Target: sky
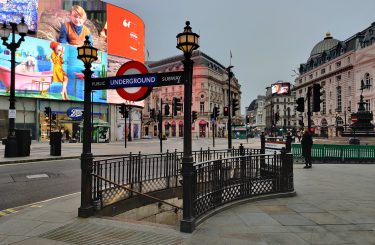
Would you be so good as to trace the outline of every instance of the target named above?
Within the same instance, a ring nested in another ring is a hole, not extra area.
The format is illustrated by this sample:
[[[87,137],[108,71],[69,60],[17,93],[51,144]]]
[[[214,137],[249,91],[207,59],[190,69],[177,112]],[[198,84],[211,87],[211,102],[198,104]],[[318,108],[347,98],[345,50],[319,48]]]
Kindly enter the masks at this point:
[[[257,95],[264,95],[266,87],[279,80],[294,83],[295,75],[294,70],[298,72],[299,65],[306,62],[314,45],[323,39],[326,32],[330,32],[334,38],[343,41],[375,22],[375,0],[273,0],[184,0],[107,0],[105,1],[126,9],[141,17],[145,24],[145,48],[149,53],[149,60],[154,61],[177,55],[182,52],[176,48],[176,35],[182,31],[188,19],[191,23],[192,30],[200,35],[200,50],[204,52],[226,67],[230,65],[230,51],[232,55],[231,63],[234,67],[233,71],[241,86],[242,95],[241,104],[241,110],[243,114],[246,108]]]

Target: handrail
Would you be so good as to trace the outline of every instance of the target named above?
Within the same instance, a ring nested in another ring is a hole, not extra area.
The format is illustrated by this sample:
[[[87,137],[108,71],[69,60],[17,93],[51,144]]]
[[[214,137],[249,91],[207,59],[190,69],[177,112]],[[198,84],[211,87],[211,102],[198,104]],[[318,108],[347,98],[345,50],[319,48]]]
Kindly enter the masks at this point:
[[[100,176],[95,174],[90,174],[93,176],[98,178],[102,180],[110,183],[116,186],[124,189],[128,191],[133,192],[140,195],[157,201],[171,206],[177,209],[183,210],[184,209],[180,207],[165,201],[152,196],[148,195],[147,194],[136,191],[124,186],[118,184],[110,180],[104,178]]]

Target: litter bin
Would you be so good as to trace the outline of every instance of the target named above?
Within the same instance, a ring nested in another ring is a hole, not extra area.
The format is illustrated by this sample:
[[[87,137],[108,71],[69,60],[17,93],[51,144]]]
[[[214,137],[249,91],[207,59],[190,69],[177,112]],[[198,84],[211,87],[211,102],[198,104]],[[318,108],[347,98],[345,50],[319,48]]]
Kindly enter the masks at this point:
[[[17,144],[18,156],[30,156],[30,150],[31,140],[30,129],[15,129],[16,138],[17,140]]]
[[[62,136],[61,132],[51,132],[50,135],[50,155],[53,156],[61,156],[61,144]]]
[[[360,139],[358,138],[350,138],[349,140],[349,144],[354,145],[360,145]]]

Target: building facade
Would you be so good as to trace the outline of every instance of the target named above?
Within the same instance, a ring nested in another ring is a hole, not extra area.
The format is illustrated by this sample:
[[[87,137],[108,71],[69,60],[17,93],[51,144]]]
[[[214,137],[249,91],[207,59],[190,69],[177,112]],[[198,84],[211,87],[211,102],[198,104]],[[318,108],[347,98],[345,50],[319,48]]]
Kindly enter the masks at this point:
[[[193,80],[192,111],[197,111],[197,118],[192,125],[192,136],[198,138],[212,136],[212,123],[211,116],[214,107],[218,107],[220,112],[216,122],[216,137],[225,137],[227,133],[227,117],[223,116],[224,107],[228,105],[228,90],[229,86],[228,77],[228,72],[224,66],[206,54],[200,51],[194,51],[192,57],[194,62],[193,71]],[[180,98],[182,103],[184,100],[184,85],[174,85],[176,86],[155,87],[148,98],[145,99],[143,114],[143,135],[157,137],[158,135],[158,123],[150,118],[150,109],[156,109],[156,112],[162,111],[163,115],[162,128],[163,135],[170,137],[182,137],[184,120],[183,115],[183,108],[176,116],[172,116],[172,103],[173,97]],[[154,62],[148,64],[150,72],[164,72],[183,71],[183,65],[181,61],[184,59],[182,55],[172,57]],[[241,87],[234,75],[231,81],[231,97],[241,102]],[[232,118],[232,125],[241,124],[242,119],[238,110],[235,114]],[[165,111],[167,104],[170,109],[170,114],[165,116]]]
[[[271,87],[266,87],[266,93],[264,102],[265,122],[265,132],[268,134],[278,135],[283,134],[287,132],[293,132],[297,129],[295,109],[294,110],[295,102],[295,95],[293,92],[285,94],[276,94],[272,93]]]
[[[323,89],[323,99],[320,112],[316,112],[312,113],[311,124],[315,131],[315,134],[325,137],[332,136],[339,136],[341,132],[348,128],[351,122],[350,114],[357,111],[358,107],[359,97],[361,93],[361,84],[368,84],[363,91],[363,95],[367,104],[366,108],[374,112],[374,90],[372,87],[372,79],[374,75],[374,40],[375,22],[371,26],[344,41],[334,39],[328,32],[324,39],[314,46],[306,63],[300,65],[299,72],[300,75],[296,78],[294,89],[297,98],[302,97],[306,98],[308,89],[314,84],[319,83]],[[307,103],[305,103],[305,111],[302,115],[304,123],[307,126]]]
[[[265,130],[266,124],[266,114],[264,109],[265,101],[265,96],[259,95],[258,94],[257,98],[250,103],[249,107],[246,108],[246,116],[248,116],[250,121],[249,125],[252,129],[252,131],[257,133],[262,132]]]

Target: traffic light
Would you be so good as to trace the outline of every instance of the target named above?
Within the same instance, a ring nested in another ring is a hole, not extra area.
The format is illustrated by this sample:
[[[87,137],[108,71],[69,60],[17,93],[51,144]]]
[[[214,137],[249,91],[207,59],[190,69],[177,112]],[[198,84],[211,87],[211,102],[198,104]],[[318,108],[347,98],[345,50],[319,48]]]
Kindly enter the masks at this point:
[[[150,119],[151,117],[154,121],[156,118],[155,109],[150,109]]]
[[[225,116],[229,116],[229,109],[226,105],[226,107],[224,107],[223,111],[224,109],[223,114]]]
[[[119,112],[122,116],[124,118],[126,107],[125,109],[125,104],[123,103],[120,105]]]
[[[165,108],[165,114],[164,115],[168,116],[170,113],[170,108],[168,104],[166,104],[164,108]]]
[[[197,111],[192,111],[192,121],[198,120],[197,119]]]
[[[250,116],[248,115],[246,115],[246,124],[249,124],[250,122]]]
[[[320,110],[320,103],[323,102],[323,99],[321,98],[323,94],[321,91],[321,88],[320,84],[313,84],[313,112],[319,112]]]
[[[50,117],[51,112],[51,108],[49,107],[45,107],[44,113],[46,117]]]
[[[173,115],[176,116],[178,111],[181,111],[182,107],[181,99],[174,97],[173,98]]]
[[[220,113],[220,109],[219,108],[215,106],[213,109],[213,116],[215,120],[216,120]]]
[[[235,113],[238,109],[239,111],[239,100],[237,99],[232,99],[232,116],[235,116]]]
[[[296,102],[297,104],[296,111],[300,112],[304,112],[304,99],[305,98],[301,97],[297,99]]]
[[[58,114],[54,113],[52,115],[52,120],[56,120],[57,119],[57,115]]]

